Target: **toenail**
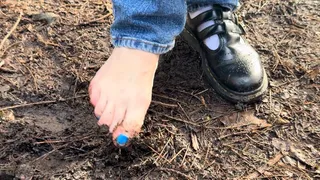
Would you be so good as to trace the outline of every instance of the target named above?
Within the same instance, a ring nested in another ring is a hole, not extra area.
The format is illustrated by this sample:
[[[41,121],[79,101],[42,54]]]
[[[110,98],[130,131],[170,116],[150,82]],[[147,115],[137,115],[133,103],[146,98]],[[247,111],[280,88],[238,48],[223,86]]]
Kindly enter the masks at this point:
[[[118,145],[123,146],[127,143],[129,139],[126,135],[122,134],[121,134],[117,137],[116,141]]]

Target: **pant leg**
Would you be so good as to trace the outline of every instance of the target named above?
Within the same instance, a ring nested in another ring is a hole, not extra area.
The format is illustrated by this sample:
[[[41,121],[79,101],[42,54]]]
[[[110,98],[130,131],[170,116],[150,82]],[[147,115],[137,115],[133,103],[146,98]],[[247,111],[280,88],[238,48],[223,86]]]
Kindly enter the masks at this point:
[[[172,0],[168,1],[160,0],[113,0],[114,22],[111,27],[112,44],[116,47],[124,47],[137,49],[157,54],[162,54],[170,50],[174,45],[175,37],[179,35],[185,25],[187,8],[185,0]]]
[[[222,5],[222,6],[230,8],[231,10],[235,10],[239,5],[239,0],[187,0],[188,7],[188,11],[190,12],[194,12],[195,11],[199,8],[210,5],[219,4],[217,5]]]

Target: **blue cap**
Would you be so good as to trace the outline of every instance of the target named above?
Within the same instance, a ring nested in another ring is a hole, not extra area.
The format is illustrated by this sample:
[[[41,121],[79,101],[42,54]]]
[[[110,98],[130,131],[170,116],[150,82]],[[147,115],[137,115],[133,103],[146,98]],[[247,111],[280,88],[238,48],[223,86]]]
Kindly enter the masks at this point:
[[[119,144],[121,146],[125,145],[128,141],[129,139],[126,135],[122,134],[120,134],[116,139],[117,144]]]

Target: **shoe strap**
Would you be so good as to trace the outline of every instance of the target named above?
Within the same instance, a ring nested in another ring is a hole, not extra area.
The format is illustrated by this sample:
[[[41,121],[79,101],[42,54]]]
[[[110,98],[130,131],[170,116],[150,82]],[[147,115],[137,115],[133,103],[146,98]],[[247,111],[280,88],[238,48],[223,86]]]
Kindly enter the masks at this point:
[[[191,19],[192,24],[196,27],[200,26],[202,23],[211,20],[217,21],[230,20],[235,21],[236,19],[235,15],[230,11],[224,11],[220,8],[213,7],[213,9],[206,11],[202,13],[195,17],[196,18]]]
[[[203,40],[213,35],[218,34],[224,33],[226,30],[225,24],[223,23],[221,23],[217,24],[217,23],[213,25],[208,27],[201,31],[197,33],[199,39]]]
[[[220,22],[208,27],[201,31],[197,33],[196,33],[199,39],[203,41],[204,40],[209,37],[217,34],[230,33],[230,32],[233,33],[240,34],[242,35],[246,33],[241,25],[236,25],[235,23],[231,22]]]
[[[203,41],[204,40],[209,37],[216,34],[228,33],[230,32],[240,34],[245,34],[245,31],[243,27],[238,23],[238,19],[236,15],[231,11],[225,11],[220,7],[215,7],[214,5],[213,9],[204,12],[197,16],[193,19],[190,19],[192,25],[196,28],[206,21],[213,20],[215,21],[215,24],[208,27],[207,27],[200,32],[196,33],[199,39]],[[230,20],[228,21],[223,21],[225,20]]]

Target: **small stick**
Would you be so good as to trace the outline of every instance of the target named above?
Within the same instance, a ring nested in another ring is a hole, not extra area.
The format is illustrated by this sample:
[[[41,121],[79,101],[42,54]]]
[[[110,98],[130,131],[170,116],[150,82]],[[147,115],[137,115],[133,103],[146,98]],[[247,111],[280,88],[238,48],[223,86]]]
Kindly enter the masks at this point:
[[[210,148],[208,145],[205,157],[203,164],[207,164],[206,163],[208,157],[208,155]]]
[[[0,10],[0,14],[5,15],[3,16],[8,16],[6,14],[1,11],[3,10]]]
[[[205,92],[209,90],[210,89],[206,89],[204,90],[199,92],[193,95],[197,96],[204,93]]]
[[[185,115],[187,119],[191,122],[192,122],[191,118],[190,118],[184,109],[180,104],[179,102],[178,104],[179,106]]]
[[[159,113],[151,109],[149,109],[150,112],[157,113],[166,117],[172,120],[174,120],[180,122],[184,122],[184,123],[199,127],[200,125],[197,124],[193,122],[191,122],[181,119],[174,117],[161,113]]]
[[[159,169],[158,167],[158,170],[163,171],[168,171],[173,172],[189,180],[192,180],[193,178],[181,172],[174,169],[164,168],[160,167]]]
[[[45,140],[47,141],[37,142],[33,143],[34,145],[45,144],[61,143],[69,142],[70,141],[58,140]]]
[[[16,73],[17,71],[1,67],[0,67],[0,71],[5,72],[5,73]],[[0,62],[1,63],[1,62]],[[1,65],[1,64],[0,65]]]
[[[207,123],[207,122],[212,121],[218,118],[225,116],[226,115],[217,115],[219,116],[214,116],[216,117],[210,118],[196,123],[202,124]],[[214,127],[213,126],[213,128],[214,128]]]
[[[106,18],[110,16],[111,14],[112,16],[112,12],[107,13],[109,14],[103,15],[103,16],[93,20],[83,23],[79,23],[78,26],[91,24],[92,23],[97,22]]]
[[[94,137],[91,135],[90,136],[86,136],[82,138],[73,140],[47,140],[39,142],[32,143],[35,145],[44,144],[50,144],[59,143],[63,143],[72,142],[70,141],[75,142],[80,141],[90,138]]]
[[[172,120],[179,121],[177,122],[182,122],[188,124],[199,127],[200,125],[197,124],[192,122],[177,118],[164,114],[161,114],[164,116]]]
[[[169,160],[169,164],[171,164],[174,159],[176,159],[176,157],[180,154],[182,154],[180,153],[184,150],[188,151],[186,150],[188,149],[184,148],[182,149]]]
[[[186,105],[188,104],[177,99],[173,98],[167,96],[154,93],[153,92],[153,96],[154,96],[166,99],[171,100],[177,102],[179,102]]]
[[[4,38],[1,42],[0,45],[0,51],[1,51],[3,47],[5,42],[17,27],[20,22],[21,19],[23,14],[21,11],[20,14],[17,20],[14,25],[9,32]],[[2,53],[4,52],[1,52],[0,55],[0,57],[2,57]]]
[[[57,148],[55,148],[47,153],[42,155],[42,156],[39,157],[29,162],[30,164],[35,162],[39,160],[41,160],[47,157],[51,154],[57,151],[57,150],[61,150],[60,149],[65,147],[69,144],[65,144]]]
[[[31,106],[36,105],[50,104],[59,102],[63,102],[79,98],[87,97],[89,95],[80,95],[82,96],[73,97],[60,100],[55,100],[43,101],[31,103],[23,104],[16,105],[0,108],[0,111],[11,109],[13,109],[18,108]]]
[[[23,42],[17,42],[15,43],[14,43],[9,46],[2,51],[2,54],[0,54],[0,58],[5,55],[5,54],[8,50],[14,46],[18,45],[19,44]]]
[[[30,162],[32,163],[38,161],[38,160],[46,158],[48,156],[56,151],[58,149],[54,149],[49,152],[45,154],[44,154],[41,156],[37,158]]]
[[[184,162],[187,155],[189,148],[189,144],[186,149],[185,153],[182,160],[181,165],[182,166]]]
[[[225,135],[218,137],[217,140],[221,141],[221,140],[231,136],[235,136],[245,134],[252,133],[254,132],[244,131],[240,131],[242,132],[237,132]]]
[[[229,146],[235,143],[236,143],[247,140],[249,138],[246,137],[244,138],[243,138],[229,142],[230,143],[223,144],[223,146]]]
[[[162,155],[165,149],[168,145],[171,140],[172,140],[172,135],[170,139],[170,140],[167,141],[167,142],[160,153],[158,157],[154,162],[156,163],[160,157],[163,157],[165,155]],[[169,162],[170,164],[170,161]]]
[[[175,108],[179,106],[175,104],[162,103],[164,102],[156,101],[152,100],[153,105],[154,104],[163,106],[168,107]]]
[[[178,90],[177,91],[191,96],[197,99],[198,100],[202,103],[201,98],[200,98],[197,96],[191,93],[181,90],[176,89]]]
[[[168,162],[169,162],[169,160],[161,155],[161,154],[151,147],[152,146],[147,145],[147,147],[149,147],[152,151],[160,156],[165,160]]]

